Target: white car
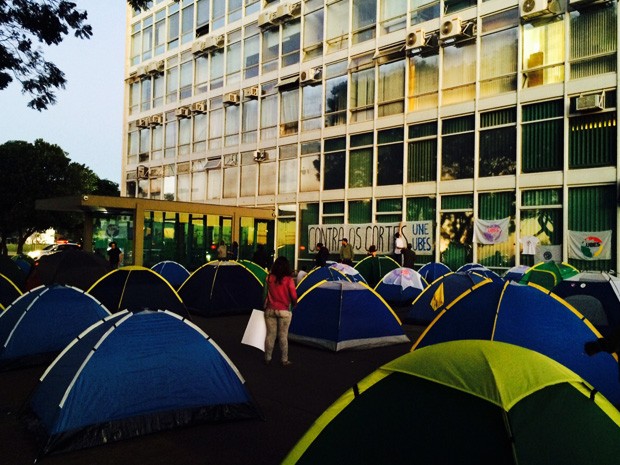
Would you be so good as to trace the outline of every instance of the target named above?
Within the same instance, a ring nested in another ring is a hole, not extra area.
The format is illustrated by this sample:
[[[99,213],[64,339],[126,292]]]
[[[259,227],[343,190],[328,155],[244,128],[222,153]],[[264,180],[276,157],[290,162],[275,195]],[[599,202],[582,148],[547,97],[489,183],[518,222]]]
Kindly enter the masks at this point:
[[[38,260],[42,256],[65,250],[72,249],[77,250],[81,250],[81,246],[76,243],[58,243],[56,244],[51,244],[46,246],[42,249],[29,252],[28,255],[31,259]]]

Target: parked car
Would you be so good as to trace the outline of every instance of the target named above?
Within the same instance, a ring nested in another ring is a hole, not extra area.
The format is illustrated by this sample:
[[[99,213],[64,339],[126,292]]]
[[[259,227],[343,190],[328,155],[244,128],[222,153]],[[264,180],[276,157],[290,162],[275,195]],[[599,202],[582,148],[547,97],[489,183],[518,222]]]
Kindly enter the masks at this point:
[[[42,249],[29,252],[28,256],[35,260],[37,260],[42,256],[51,254],[57,252],[70,249],[80,250],[81,246],[77,243],[63,242],[61,243],[51,244],[46,246]]]

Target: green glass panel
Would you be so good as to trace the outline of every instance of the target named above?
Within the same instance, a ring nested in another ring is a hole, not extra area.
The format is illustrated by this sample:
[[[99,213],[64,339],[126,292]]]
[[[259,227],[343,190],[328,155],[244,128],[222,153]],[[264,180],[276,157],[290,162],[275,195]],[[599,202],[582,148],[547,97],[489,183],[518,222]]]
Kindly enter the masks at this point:
[[[473,209],[473,195],[467,194],[468,195],[463,195],[443,196],[441,200],[441,210],[458,210]]]
[[[406,221],[422,221],[435,220],[436,202],[436,198],[426,197],[416,197],[406,199]]]
[[[437,135],[437,122],[433,122],[429,123],[421,124],[409,126],[409,139],[425,137]]]
[[[569,125],[569,168],[587,168],[605,166],[615,166],[617,151],[616,117],[615,112],[591,115],[587,115],[571,118]]]
[[[562,205],[562,191],[559,189],[547,189],[545,190],[530,190],[522,192],[522,206],[552,205]]]
[[[563,100],[554,100],[530,105],[524,105],[522,109],[522,121],[525,122],[534,121],[556,117],[562,117],[564,113],[564,105]]]
[[[358,201],[349,201],[349,216],[348,223],[356,223],[360,224],[372,222],[372,204],[370,200],[362,200]]]
[[[344,202],[325,202],[323,205],[323,214],[344,214]]]
[[[423,182],[436,180],[437,162],[437,139],[432,139],[409,143],[408,148],[408,161],[407,182]]]

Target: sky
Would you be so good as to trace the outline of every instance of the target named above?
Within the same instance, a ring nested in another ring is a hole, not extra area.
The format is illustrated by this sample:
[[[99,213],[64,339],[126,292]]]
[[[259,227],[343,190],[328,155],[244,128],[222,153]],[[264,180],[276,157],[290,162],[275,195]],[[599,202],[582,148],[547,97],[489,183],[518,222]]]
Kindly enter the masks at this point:
[[[0,91],[0,145],[10,140],[21,140],[32,143],[39,138],[49,143],[56,144],[64,150],[71,161],[85,165],[100,177],[120,184],[122,155],[124,71],[125,55],[125,1],[77,0],[78,9],[88,11],[88,22],[93,28],[93,36],[85,41],[68,35],[59,46],[42,47],[47,60],[52,62],[63,71],[68,82],[65,88],[56,91],[57,103],[40,112],[27,107],[29,96],[21,94],[21,84],[14,82],[5,90]]]

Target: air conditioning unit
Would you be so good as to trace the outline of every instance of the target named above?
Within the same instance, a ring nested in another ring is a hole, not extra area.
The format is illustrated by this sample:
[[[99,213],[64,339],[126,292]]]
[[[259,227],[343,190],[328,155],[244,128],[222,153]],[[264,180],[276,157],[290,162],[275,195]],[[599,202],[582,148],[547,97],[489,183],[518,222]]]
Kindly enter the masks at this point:
[[[287,3],[279,5],[276,9],[274,19],[281,21],[286,19],[300,14],[301,10],[301,2],[295,2],[291,3]]]
[[[322,68],[310,68],[306,70],[301,71],[299,80],[301,84],[306,84],[318,82],[321,80],[321,76]]]
[[[226,93],[223,98],[223,103],[226,104],[238,104],[240,101],[240,96],[239,94],[234,92],[229,92],[231,93]]]
[[[191,115],[191,109],[187,107],[180,107],[175,110],[175,115],[179,118],[189,118]]]
[[[150,118],[148,117],[144,118],[142,118],[138,119],[136,123],[137,127],[141,128],[145,128],[149,127],[150,123]]]
[[[520,6],[520,12],[521,18],[525,20],[535,18],[541,16],[554,15],[560,13],[562,9],[561,4],[556,0],[523,0]]]
[[[146,73],[149,74],[153,75],[163,73],[165,69],[165,61],[163,60],[158,60],[158,61],[151,63],[146,66]]]
[[[152,115],[150,118],[150,126],[158,126],[163,124],[164,119],[163,115],[159,114],[160,115]]]
[[[593,94],[581,95],[576,99],[576,111],[594,111],[603,110],[605,107],[605,92]]]
[[[197,55],[199,54],[206,53],[206,44],[204,40],[200,40],[193,43],[191,49],[193,54]]]
[[[220,48],[224,47],[225,43],[225,35],[219,35],[215,36],[209,36],[204,39],[204,44],[205,50],[219,49]]]
[[[148,167],[143,165],[138,165],[136,171],[136,175],[138,179],[148,179],[149,172],[149,168]]]
[[[196,102],[191,105],[191,110],[195,113],[206,113],[207,109],[207,105],[206,102],[202,101],[203,102]]]
[[[247,88],[243,89],[243,96],[246,98],[255,99],[260,97],[261,93],[260,87],[257,85],[258,86],[254,86]]]
[[[267,158],[267,152],[263,150],[257,150],[254,154],[254,158],[253,156],[254,161],[259,162],[265,161]]]
[[[447,20],[443,22],[440,28],[440,39],[444,40],[454,38],[460,36],[462,33],[462,23],[460,17],[454,17],[453,19]]]
[[[135,76],[139,78],[146,76],[146,67],[144,66],[139,66],[136,70]]]
[[[263,28],[267,28],[272,27],[277,25],[276,19],[277,13],[273,11],[269,12],[266,11],[261,13],[260,12],[257,23],[258,27]]]
[[[407,34],[405,45],[406,49],[410,49],[417,48],[425,46],[427,42],[426,35],[426,31],[423,29],[418,29],[414,31]]]

